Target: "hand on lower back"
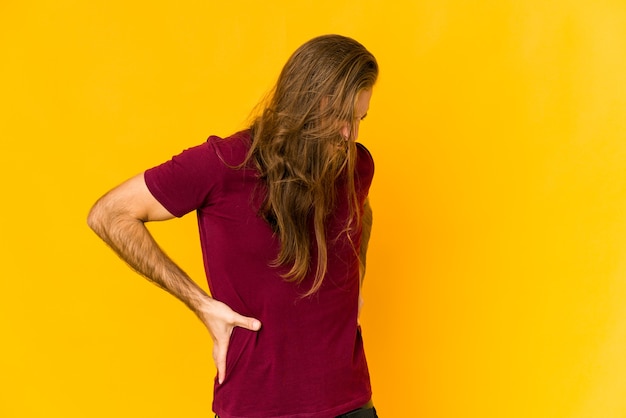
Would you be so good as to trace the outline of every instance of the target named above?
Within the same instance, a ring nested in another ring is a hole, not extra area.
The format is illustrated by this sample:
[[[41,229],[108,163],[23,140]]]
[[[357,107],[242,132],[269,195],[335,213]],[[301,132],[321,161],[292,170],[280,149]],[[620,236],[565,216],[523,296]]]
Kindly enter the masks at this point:
[[[214,299],[210,299],[203,307],[199,309],[198,315],[209,331],[213,341],[213,357],[218,373],[218,382],[221,384],[224,380],[226,373],[226,358],[231,335],[235,327],[239,327],[254,331],[258,331],[261,327],[261,322],[253,318],[243,316],[234,311],[227,305]]]

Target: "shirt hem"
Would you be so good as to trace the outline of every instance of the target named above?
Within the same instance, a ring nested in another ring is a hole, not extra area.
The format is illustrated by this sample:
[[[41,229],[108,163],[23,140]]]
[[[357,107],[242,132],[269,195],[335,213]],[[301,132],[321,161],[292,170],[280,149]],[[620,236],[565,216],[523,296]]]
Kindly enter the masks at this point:
[[[365,395],[361,398],[354,401],[319,412],[311,412],[290,414],[284,415],[267,415],[267,413],[263,413],[263,415],[257,415],[253,416],[249,415],[239,415],[229,414],[222,410],[221,413],[218,407],[214,412],[221,418],[332,418],[345,413],[350,412],[363,406],[372,399],[372,395],[370,391],[369,395]]]

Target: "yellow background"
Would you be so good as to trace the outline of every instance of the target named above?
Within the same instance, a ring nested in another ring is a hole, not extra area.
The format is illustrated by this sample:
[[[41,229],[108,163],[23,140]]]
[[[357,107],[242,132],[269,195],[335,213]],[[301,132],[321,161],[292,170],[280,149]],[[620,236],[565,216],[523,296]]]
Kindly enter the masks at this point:
[[[375,218],[362,320],[377,407],[383,417],[473,417],[618,418],[626,415],[626,4],[621,0],[574,0],[264,1],[4,1],[0,7],[0,144],[1,156],[0,417],[209,417],[213,368],[208,334],[185,307],[130,271],[88,229],[84,221],[89,207],[105,190],[213,134],[226,135],[243,126],[250,110],[274,81],[288,55],[303,42],[322,33],[341,33],[359,39],[378,57],[382,71],[360,139],[375,156],[377,172],[371,195]],[[204,283],[194,216],[151,227],[165,248],[197,281]]]

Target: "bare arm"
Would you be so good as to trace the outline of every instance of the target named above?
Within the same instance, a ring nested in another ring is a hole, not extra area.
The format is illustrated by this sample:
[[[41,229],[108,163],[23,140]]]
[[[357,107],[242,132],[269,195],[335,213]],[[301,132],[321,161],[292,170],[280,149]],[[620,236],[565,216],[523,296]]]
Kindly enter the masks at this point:
[[[208,328],[214,342],[213,356],[218,369],[219,383],[223,382],[225,374],[225,362],[228,345],[232,329],[237,326],[257,331],[261,325],[258,320],[242,316],[234,312],[226,305],[210,297],[179,267],[163,252],[145,226],[145,222],[166,220],[174,217],[152,196],[145,183],[142,173],[123,183],[99,199],[89,213],[88,224],[114,251],[136,271],[186,304]]]

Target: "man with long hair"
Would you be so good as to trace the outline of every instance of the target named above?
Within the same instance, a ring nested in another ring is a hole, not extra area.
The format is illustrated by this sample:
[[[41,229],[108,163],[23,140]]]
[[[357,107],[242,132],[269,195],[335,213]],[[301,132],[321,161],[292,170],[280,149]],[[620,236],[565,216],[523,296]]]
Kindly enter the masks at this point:
[[[212,135],[207,141],[122,183],[99,199],[89,213],[88,225],[135,270],[186,304],[206,326],[213,340],[213,357],[217,368],[213,409],[222,418],[288,418],[377,417],[371,401],[371,386],[358,319],[360,295],[372,215],[367,197],[374,170],[373,160],[366,148],[356,142],[360,122],[366,115],[379,68],[373,55],[355,40],[337,35],[326,35],[312,39],[295,51],[284,67],[273,90],[249,128],[224,139]],[[162,251],[143,224],[182,216],[196,210],[210,297]]]

